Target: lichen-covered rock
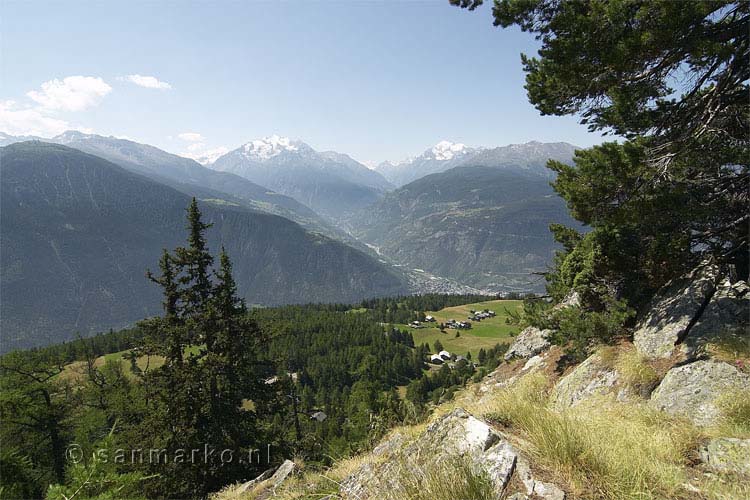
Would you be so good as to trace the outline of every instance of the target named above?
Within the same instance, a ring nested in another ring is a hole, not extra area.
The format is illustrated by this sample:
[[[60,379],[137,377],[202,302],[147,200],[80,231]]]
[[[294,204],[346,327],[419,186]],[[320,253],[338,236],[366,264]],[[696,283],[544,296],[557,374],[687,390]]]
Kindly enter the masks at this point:
[[[484,473],[490,479],[499,498],[503,494],[515,471],[517,463],[522,459],[519,451],[504,437],[487,424],[462,409],[458,408],[429,425],[423,433],[394,456],[382,462],[365,464],[341,483],[340,494],[345,498],[355,498],[359,500],[383,498],[398,498],[399,490],[396,475],[405,473],[397,467],[420,473],[419,467],[426,460],[442,461],[462,457],[469,460],[473,468]],[[564,499],[558,494],[563,491],[552,484],[535,481],[529,470],[528,465],[524,465],[531,488],[526,492],[551,500]]]
[[[585,360],[567,375],[559,380],[552,391],[551,404],[557,411],[576,406],[582,401],[596,395],[603,395],[611,392],[617,381],[617,374],[614,370],[602,367],[598,354],[594,354]]]
[[[639,351],[652,358],[666,358],[673,354],[675,347],[686,335],[690,326],[698,316],[714,292],[719,275],[719,267],[712,263],[704,263],[687,275],[671,282],[656,294],[646,313],[637,324],[634,334],[634,344]]]
[[[722,472],[729,472],[743,474],[750,476],[750,439],[722,438],[711,439],[700,451],[700,458],[707,466],[715,471]]]
[[[702,360],[671,369],[651,395],[651,404],[655,407],[670,414],[687,418],[693,421],[696,425],[705,426],[714,423],[719,416],[720,410],[717,406],[717,400],[724,395],[750,389],[750,376],[741,372],[731,365],[724,362]]]
[[[698,320],[690,329],[682,345],[682,350],[688,358],[694,358],[699,353],[704,345],[717,339],[734,336],[747,343],[750,349],[750,288],[746,282],[740,281],[732,283],[727,279],[721,282]]]
[[[541,330],[535,327],[530,326],[525,329],[517,336],[503,358],[508,361],[514,358],[530,358],[540,353],[550,347],[549,336],[552,332],[551,330]]]

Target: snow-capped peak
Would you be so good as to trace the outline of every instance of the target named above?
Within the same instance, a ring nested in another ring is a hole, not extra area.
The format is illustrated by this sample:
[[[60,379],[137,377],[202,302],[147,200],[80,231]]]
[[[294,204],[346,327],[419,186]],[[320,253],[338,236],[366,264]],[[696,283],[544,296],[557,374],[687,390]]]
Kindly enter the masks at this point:
[[[289,138],[280,136],[275,134],[271,136],[249,142],[242,147],[245,156],[256,159],[266,160],[278,155],[285,151],[297,151],[299,148],[299,141],[293,141]]]
[[[89,134],[76,130],[68,130],[52,138],[53,141],[63,144],[88,139],[96,138],[97,136],[93,134]]]
[[[454,158],[454,156],[462,154],[467,148],[465,144],[459,143],[454,143],[444,140],[439,142],[434,146],[433,146],[429,152],[434,159],[443,161],[444,160],[450,160]]]

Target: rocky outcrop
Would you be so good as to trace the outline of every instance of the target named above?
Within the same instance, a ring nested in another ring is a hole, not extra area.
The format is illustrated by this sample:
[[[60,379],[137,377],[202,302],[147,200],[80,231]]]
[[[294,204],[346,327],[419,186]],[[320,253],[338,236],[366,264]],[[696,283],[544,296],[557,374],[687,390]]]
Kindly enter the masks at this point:
[[[722,438],[717,438],[711,440],[700,449],[700,456],[701,460],[709,468],[718,472],[726,472],[742,474],[750,476],[750,439]]]
[[[671,369],[651,395],[651,404],[655,407],[670,414],[683,417],[692,420],[696,425],[705,426],[714,423],[721,413],[716,403],[720,397],[737,392],[750,389],[750,376],[741,372],[733,366],[725,362],[701,360]]]
[[[252,495],[252,498],[259,500],[264,500],[271,497],[276,489],[297,469],[297,465],[290,460],[285,460],[275,471],[271,469],[265,472],[258,477],[239,486],[234,493],[238,495],[243,494],[247,494]]]
[[[668,284],[654,297],[646,313],[639,322],[634,333],[634,344],[639,351],[652,358],[668,358],[674,353],[675,345],[682,341],[709,301],[715,290],[719,277],[719,267],[712,263],[705,263],[688,274]]]
[[[552,331],[550,330],[541,330],[535,327],[530,326],[525,329],[517,336],[512,344],[509,348],[504,357],[506,361],[516,358],[530,358],[549,348],[550,344],[548,338]]]
[[[496,431],[485,422],[458,408],[440,418],[429,426],[419,437],[406,447],[383,445],[378,447],[384,455],[378,457],[382,460],[377,463],[367,463],[342,482],[340,493],[344,498],[359,499],[400,498],[402,486],[398,483],[398,477],[403,471],[396,471],[397,467],[412,468],[407,474],[419,474],[420,463],[428,459],[433,461],[452,460],[461,457],[468,460],[474,469],[486,475],[490,480],[498,496],[504,495],[512,478],[517,474],[526,490],[526,494],[549,500],[564,500],[565,492],[553,484],[537,480],[534,476],[527,461],[505,436]]]
[[[728,279],[724,279],[719,285],[698,320],[689,331],[682,345],[682,350],[690,360],[696,357],[705,345],[721,338],[735,337],[741,342],[745,342],[750,349],[750,288],[746,282],[740,281],[733,283]]]

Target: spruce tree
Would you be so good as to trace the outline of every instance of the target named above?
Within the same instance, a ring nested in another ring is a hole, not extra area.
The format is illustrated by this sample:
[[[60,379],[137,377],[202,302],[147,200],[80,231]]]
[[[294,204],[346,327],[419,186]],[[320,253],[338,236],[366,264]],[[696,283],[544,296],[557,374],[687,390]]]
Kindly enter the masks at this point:
[[[160,261],[160,274],[156,276],[149,272],[148,277],[162,287],[164,316],[146,321],[141,325],[149,337],[152,350],[166,357],[165,365],[148,375],[146,380],[154,406],[153,417],[144,422],[145,432],[172,454],[180,450],[201,449],[201,457],[198,462],[157,464],[152,471],[164,477],[161,486],[177,497],[202,497],[228,483],[252,476],[257,465],[247,462],[247,453],[261,445],[255,412],[263,408],[268,399],[266,386],[262,382],[262,365],[259,353],[263,343],[259,327],[248,317],[246,305],[238,296],[231,264],[226,252],[222,249],[219,269],[215,272],[205,233],[211,225],[203,222],[197,202],[194,198],[187,210],[188,230],[187,246],[176,248],[173,254],[165,250]],[[255,411],[243,409],[245,401],[253,401]],[[216,453],[203,453],[210,448]],[[232,450],[223,455],[222,450]]]

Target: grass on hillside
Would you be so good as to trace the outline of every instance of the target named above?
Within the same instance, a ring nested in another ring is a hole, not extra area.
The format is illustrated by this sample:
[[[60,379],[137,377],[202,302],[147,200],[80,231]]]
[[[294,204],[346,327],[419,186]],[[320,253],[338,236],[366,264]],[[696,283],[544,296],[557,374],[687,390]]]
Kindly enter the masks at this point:
[[[131,350],[124,350],[97,357],[94,361],[94,367],[99,368],[103,367],[107,362],[120,363],[123,365],[123,372],[129,379],[136,379],[136,374],[132,372],[129,361],[125,357]],[[87,369],[87,361],[75,361],[65,366],[63,370],[59,375],[60,379],[65,381],[74,382],[83,380],[86,375]],[[141,371],[152,370],[164,364],[164,358],[160,356],[147,356],[143,355],[136,358],[136,364]],[[185,354],[197,353],[202,346],[190,346],[185,348]]]
[[[436,323],[422,323],[430,327],[419,329],[413,329],[405,325],[394,325],[412,332],[416,346],[427,342],[432,350],[435,340],[439,340],[445,349],[452,353],[463,354],[470,352],[474,359],[481,348],[488,349],[493,347],[498,343],[510,343],[514,337],[520,330],[517,325],[506,324],[506,320],[509,316],[508,312],[519,312],[523,304],[521,300],[493,300],[445,308],[439,311],[425,311],[425,315],[431,315],[436,318]],[[497,313],[496,317],[477,322],[472,321],[472,330],[458,330],[446,329],[446,333],[441,333],[438,327],[440,323],[444,323],[451,319],[458,321],[467,320],[471,309],[476,310],[490,309]],[[456,332],[460,333],[459,337],[455,338]]]
[[[523,377],[520,382],[502,391],[489,403],[473,410],[529,442],[533,460],[560,484],[566,484],[574,490],[575,497],[620,500],[699,498],[728,499],[750,498],[750,485],[718,476],[702,475],[689,467],[699,444],[711,431],[698,429],[687,420],[673,417],[641,404],[610,404],[603,400],[597,405],[583,405],[557,413],[548,407],[549,379],[538,373]],[[705,494],[695,495],[694,487]]]

